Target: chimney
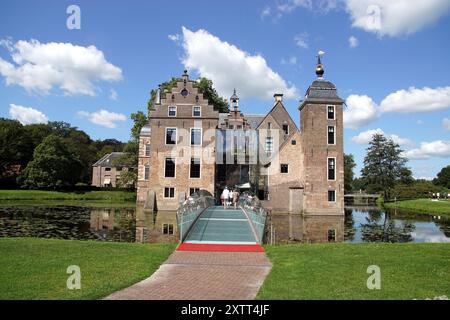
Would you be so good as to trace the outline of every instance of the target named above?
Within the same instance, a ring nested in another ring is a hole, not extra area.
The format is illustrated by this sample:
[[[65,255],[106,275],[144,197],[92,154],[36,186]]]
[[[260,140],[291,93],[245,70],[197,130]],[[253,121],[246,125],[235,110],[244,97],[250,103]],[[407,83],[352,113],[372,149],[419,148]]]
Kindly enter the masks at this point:
[[[274,95],[275,103],[282,102],[283,100],[283,94],[279,94],[277,93],[275,94]]]
[[[156,95],[155,104],[159,105],[160,103],[161,105],[161,87],[159,86],[157,90]]]

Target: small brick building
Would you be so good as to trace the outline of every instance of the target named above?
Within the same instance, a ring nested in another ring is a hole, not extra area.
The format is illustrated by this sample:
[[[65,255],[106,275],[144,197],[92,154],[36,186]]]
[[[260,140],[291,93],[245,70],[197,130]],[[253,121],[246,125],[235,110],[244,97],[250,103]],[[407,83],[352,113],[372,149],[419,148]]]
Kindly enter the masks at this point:
[[[102,187],[117,187],[117,183],[122,171],[126,171],[130,169],[130,168],[123,166],[117,166],[114,160],[128,154],[121,152],[113,152],[105,155],[96,162],[93,166],[92,182],[91,186]]]
[[[265,115],[245,115],[241,110],[236,92],[230,97],[230,113],[218,113],[198,91],[186,71],[171,92],[159,92],[149,114],[149,123],[143,127],[140,137],[137,191],[137,201],[154,210],[176,210],[184,199],[192,193],[200,189],[206,190],[215,195],[217,199],[225,186],[232,187],[247,183],[263,202],[265,206],[277,212],[303,213],[307,215],[344,215],[343,126],[343,101],[338,95],[335,85],[323,78],[323,66],[319,59],[316,69],[317,79],[311,84],[299,106],[300,126],[299,129],[283,105],[283,94],[275,94],[273,108]]]

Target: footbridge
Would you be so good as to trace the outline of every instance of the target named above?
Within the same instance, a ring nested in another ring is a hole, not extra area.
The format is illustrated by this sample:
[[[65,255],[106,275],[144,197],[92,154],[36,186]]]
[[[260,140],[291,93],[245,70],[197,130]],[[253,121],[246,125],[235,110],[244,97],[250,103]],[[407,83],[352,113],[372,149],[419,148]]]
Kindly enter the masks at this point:
[[[206,192],[202,191],[198,194],[195,194],[186,200],[177,211],[177,216],[178,228],[180,235],[180,243],[184,244],[183,248],[194,247],[189,245],[217,245],[221,246],[225,245],[244,246],[260,245],[263,239],[267,213],[260,203],[259,199],[250,193],[243,193],[240,197],[237,207],[228,207],[218,206],[213,196]]]

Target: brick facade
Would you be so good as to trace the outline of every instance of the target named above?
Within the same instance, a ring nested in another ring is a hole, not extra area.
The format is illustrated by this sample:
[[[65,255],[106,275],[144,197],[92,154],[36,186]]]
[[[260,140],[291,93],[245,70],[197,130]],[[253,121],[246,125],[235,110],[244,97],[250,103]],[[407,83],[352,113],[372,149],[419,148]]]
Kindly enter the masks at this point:
[[[217,197],[225,185],[232,186],[242,179],[237,171],[247,170],[253,191],[261,191],[264,206],[276,212],[302,213],[306,215],[344,215],[343,122],[343,101],[337,95],[336,89],[332,83],[319,78],[312,83],[299,107],[300,115],[300,130],[284,107],[281,94],[274,94],[275,102],[269,113],[262,117],[253,115],[247,118],[239,109],[236,91],[231,98],[231,109],[229,114],[219,114],[198,91],[186,73],[170,92],[159,94],[154,105],[150,111],[150,120],[141,133],[139,150],[138,185],[137,202],[145,205],[150,193],[155,195],[155,210],[176,210],[189,193],[192,188],[207,190]],[[226,169],[216,162],[217,141],[222,141],[226,131],[255,131],[259,142],[259,160],[268,160],[264,163],[252,164],[247,160],[244,164],[226,163]],[[201,158],[199,178],[190,178],[190,160],[193,154],[195,158]],[[175,158],[175,177],[165,177],[165,166],[167,157]],[[191,128],[201,129],[202,140],[200,146],[191,146]],[[167,144],[167,128],[177,128],[176,144]],[[273,143],[273,150],[269,153],[267,139]],[[329,106],[333,106],[333,118],[329,119]],[[328,130],[332,130],[332,143],[330,143]],[[149,168],[148,176],[145,178],[145,167]],[[328,177],[329,172],[334,173],[332,179]],[[201,114],[194,114],[194,107],[199,107],[195,110]],[[171,188],[168,193],[164,188]]]

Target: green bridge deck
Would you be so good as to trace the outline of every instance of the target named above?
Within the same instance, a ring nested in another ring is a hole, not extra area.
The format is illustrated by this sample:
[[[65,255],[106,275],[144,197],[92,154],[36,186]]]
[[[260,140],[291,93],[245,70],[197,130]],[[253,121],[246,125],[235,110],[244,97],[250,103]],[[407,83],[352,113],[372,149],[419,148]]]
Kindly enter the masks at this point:
[[[219,206],[212,206],[214,207],[207,208],[200,216],[191,229],[184,242],[189,243],[235,244],[255,244],[257,243],[249,221],[242,209],[225,209]]]

